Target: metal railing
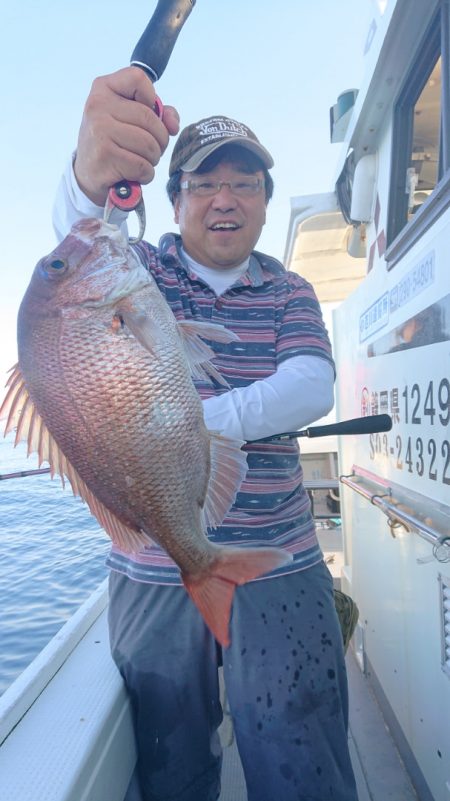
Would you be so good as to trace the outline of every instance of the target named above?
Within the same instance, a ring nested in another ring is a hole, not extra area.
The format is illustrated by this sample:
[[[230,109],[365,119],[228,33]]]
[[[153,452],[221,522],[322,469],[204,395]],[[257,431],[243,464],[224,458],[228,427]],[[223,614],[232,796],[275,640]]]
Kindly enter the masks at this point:
[[[341,483],[352,489],[382,511],[387,517],[391,532],[395,537],[395,529],[401,526],[411,532],[415,532],[433,546],[433,557],[442,562],[450,562],[450,516],[447,507],[437,501],[433,501],[432,510],[430,506],[430,499],[424,496],[388,481],[354,464],[351,475],[344,475],[340,477]],[[420,562],[430,561],[426,558]]]

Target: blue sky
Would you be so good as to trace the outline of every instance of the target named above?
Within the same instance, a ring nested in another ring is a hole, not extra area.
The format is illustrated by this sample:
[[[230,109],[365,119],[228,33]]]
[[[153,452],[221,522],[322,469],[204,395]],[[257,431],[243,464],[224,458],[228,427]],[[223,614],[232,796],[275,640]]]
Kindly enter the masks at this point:
[[[240,0],[197,0],[157,89],[163,101],[177,106],[183,125],[213,114],[226,114],[248,124],[274,156],[275,193],[259,248],[281,259],[284,251],[290,212],[290,197],[332,190],[340,146],[329,144],[329,109],[343,90],[360,86],[363,70],[363,49],[373,11],[371,0]],[[17,310],[36,262],[56,245],[50,219],[53,198],[63,167],[75,146],[84,103],[94,78],[125,66],[156,5],[156,0],[95,0],[46,0],[42,3],[21,0],[6,5],[2,12],[0,136],[1,152],[2,289],[0,295],[0,398],[3,392],[3,375],[16,359],[15,332]],[[164,231],[176,229],[164,190],[171,146],[160,163],[156,180],[145,191],[147,218],[146,238],[155,243]]]

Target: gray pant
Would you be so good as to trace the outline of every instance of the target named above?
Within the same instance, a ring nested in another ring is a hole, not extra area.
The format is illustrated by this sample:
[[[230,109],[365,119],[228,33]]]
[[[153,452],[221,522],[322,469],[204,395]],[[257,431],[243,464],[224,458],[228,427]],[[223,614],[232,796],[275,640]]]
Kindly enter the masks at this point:
[[[218,665],[223,658],[224,677],[239,751],[244,770],[249,801],[358,801],[347,743],[348,698],[342,638],[334,605],[332,583],[328,568],[322,563],[301,572],[237,587],[230,630],[231,646],[222,652],[182,587],[143,584],[113,572],[110,578],[110,634],[112,654],[128,688],[134,713],[139,758],[138,767],[143,801],[216,801],[220,792],[221,749],[217,729],[222,719],[218,680]]]

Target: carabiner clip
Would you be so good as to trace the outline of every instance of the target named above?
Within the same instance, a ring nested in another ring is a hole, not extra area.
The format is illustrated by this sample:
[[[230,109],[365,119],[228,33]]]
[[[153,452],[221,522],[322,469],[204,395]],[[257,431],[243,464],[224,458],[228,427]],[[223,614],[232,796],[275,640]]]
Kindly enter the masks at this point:
[[[138,216],[139,224],[139,229],[137,237],[129,237],[130,244],[138,243],[142,238],[144,234],[146,221],[145,208],[142,195],[142,190],[141,186],[138,182],[122,180],[118,182],[110,188],[105,205],[104,214],[104,221],[108,222],[114,209],[118,209],[127,212],[134,210]]]
[[[130,245],[141,241],[145,231],[146,217],[141,185],[135,181],[121,180],[110,188],[105,205],[104,214],[104,221],[108,222],[113,210],[116,208],[126,212],[135,211],[138,217],[139,223],[139,229],[137,237],[129,238]],[[156,115],[162,119],[164,111],[164,106],[160,98],[156,94],[153,109]]]

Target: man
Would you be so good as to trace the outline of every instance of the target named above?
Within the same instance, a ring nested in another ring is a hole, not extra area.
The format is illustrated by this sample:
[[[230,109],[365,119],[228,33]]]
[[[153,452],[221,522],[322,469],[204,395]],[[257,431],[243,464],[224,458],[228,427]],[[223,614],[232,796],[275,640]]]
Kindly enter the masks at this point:
[[[217,730],[222,718],[216,672],[221,662],[250,801],[356,801],[357,795],[347,747],[347,692],[342,638],[333,602],[332,582],[317,541],[295,441],[261,444],[250,441],[307,425],[332,407],[334,373],[330,347],[313,288],[299,276],[287,273],[279,262],[254,250],[263,226],[273,186],[269,171],[273,159],[248,127],[224,116],[213,116],[185,128],[175,145],[169,169],[168,191],[181,236],[165,234],[158,249],[142,241],[135,249],[157,282],[177,318],[207,319],[232,329],[241,339],[231,346],[214,344],[214,365],[228,383],[230,390],[217,382],[197,382],[208,427],[247,441],[248,472],[234,505],[219,528],[208,533],[214,542],[252,547],[260,544],[286,548],[294,561],[271,574],[237,588],[230,625],[231,646],[221,650],[183,588],[177,567],[157,546],[130,556],[114,548],[110,556],[110,633],[112,653],[126,683],[133,707],[139,758],[138,771],[143,801],[214,801],[220,794],[221,750]],[[76,156],[61,185],[55,211],[55,225],[61,237],[79,216],[101,216],[109,187],[121,178],[147,183],[178,122],[175,110],[166,107],[162,121],[153,113],[154,89],[146,77],[135,67],[95,80],[85,109]],[[124,224],[124,214],[116,213],[116,223]]]

